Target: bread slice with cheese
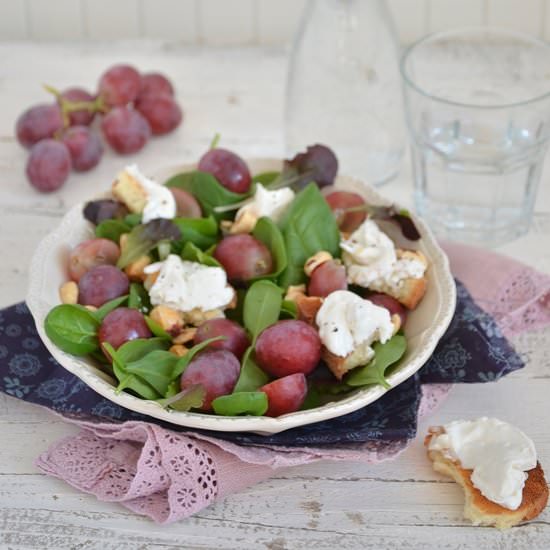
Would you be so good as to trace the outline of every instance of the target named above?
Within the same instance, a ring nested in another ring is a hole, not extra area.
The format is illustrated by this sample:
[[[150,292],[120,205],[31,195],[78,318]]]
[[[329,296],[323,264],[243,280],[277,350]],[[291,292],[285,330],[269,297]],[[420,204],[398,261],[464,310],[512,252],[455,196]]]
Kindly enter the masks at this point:
[[[114,197],[125,205],[133,213],[142,213],[147,202],[147,194],[145,190],[135,178],[125,170],[120,172],[112,186],[112,192]]]
[[[428,455],[433,464],[434,470],[451,478],[463,488],[465,496],[464,514],[465,518],[471,520],[474,525],[494,526],[499,529],[506,529],[525,521],[531,520],[540,514],[548,502],[549,492],[541,465],[537,461],[537,466],[527,472],[528,476],[523,489],[523,497],[520,506],[515,510],[508,509],[486,498],[473,484],[471,480],[472,470],[462,468],[459,461],[453,460],[438,450],[428,450]],[[445,432],[443,427],[439,426],[430,428],[429,434],[425,438],[424,444],[429,449],[429,445],[432,438]]]

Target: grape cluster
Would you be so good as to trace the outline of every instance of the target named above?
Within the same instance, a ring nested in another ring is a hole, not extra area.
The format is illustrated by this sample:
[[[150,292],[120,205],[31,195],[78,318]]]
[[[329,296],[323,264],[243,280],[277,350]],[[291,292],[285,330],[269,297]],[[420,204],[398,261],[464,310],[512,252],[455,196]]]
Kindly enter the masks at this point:
[[[96,95],[75,86],[61,92],[46,85],[47,90],[55,95],[56,103],[32,106],[21,114],[16,123],[16,136],[22,146],[31,150],[25,171],[32,186],[43,192],[51,192],[62,186],[72,170],[82,172],[92,169],[99,163],[104,149],[103,140],[119,154],[132,154],[142,149],[152,135],[162,135],[173,131],[182,121],[182,111],[175,99],[173,86],[165,76],[157,73],[141,74],[130,65],[117,65],[110,68],[100,77]]]

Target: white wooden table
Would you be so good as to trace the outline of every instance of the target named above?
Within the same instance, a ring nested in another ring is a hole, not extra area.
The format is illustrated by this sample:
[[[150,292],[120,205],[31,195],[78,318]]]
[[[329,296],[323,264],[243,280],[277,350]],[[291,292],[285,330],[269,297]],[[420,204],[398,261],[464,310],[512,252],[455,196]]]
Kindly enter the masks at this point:
[[[324,462],[277,472],[274,477],[205,510],[190,519],[168,526],[159,526],[114,504],[103,503],[37,471],[32,460],[55,440],[76,430],[32,406],[0,394],[0,548],[79,549],[252,548],[282,549],[291,548],[449,548],[550,549],[550,508],[530,524],[502,533],[490,528],[471,527],[462,517],[463,498],[457,485],[433,472],[422,447],[422,437],[429,423],[438,424],[468,415],[491,415],[515,423],[534,439],[543,465],[550,475],[550,330],[518,337],[515,344],[528,360],[528,367],[494,384],[457,386],[439,410],[419,427],[419,437],[396,461],[375,465]],[[286,58],[283,52],[263,49],[221,51],[180,48],[177,44],[143,43],[58,45],[0,44],[0,295],[0,308],[25,298],[28,262],[40,238],[55,226],[69,205],[108,188],[114,173],[128,160],[109,153],[94,172],[72,177],[60,193],[45,196],[32,190],[24,178],[25,153],[12,137],[15,118],[25,107],[46,99],[39,86],[44,81],[62,88],[72,84],[93,88],[99,74],[112,62],[127,61],[144,70],[161,70],[173,78],[186,113],[184,126],[175,134],[151,141],[137,159],[146,172],[167,164],[194,160],[203,152],[215,132],[221,132],[224,145],[247,157],[282,154],[282,107]],[[550,187],[546,173],[539,196],[533,232],[501,250],[550,273]],[[385,193],[405,204],[411,199],[410,173],[406,165],[400,178],[386,187]]]

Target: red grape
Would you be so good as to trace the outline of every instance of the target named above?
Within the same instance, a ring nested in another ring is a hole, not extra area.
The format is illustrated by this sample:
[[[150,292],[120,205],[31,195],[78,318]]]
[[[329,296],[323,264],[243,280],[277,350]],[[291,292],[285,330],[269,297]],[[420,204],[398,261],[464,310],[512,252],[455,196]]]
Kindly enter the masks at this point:
[[[94,238],[82,242],[75,247],[69,254],[69,264],[68,268],[70,278],[75,281],[78,282],[83,275],[88,271],[93,268],[100,265],[115,265],[120,255],[120,249],[113,241],[102,238]]]
[[[366,295],[365,294],[365,298],[373,303],[378,306],[383,307],[389,311],[390,315],[396,314],[400,316],[401,320],[401,326],[405,325],[407,319],[408,313],[406,309],[399,301],[392,297],[386,294],[382,293],[370,293]]]
[[[150,338],[152,334],[146,323],[143,314],[136,309],[125,307],[119,307],[107,314],[103,320],[99,329],[98,338],[102,349],[105,355],[110,359],[108,352],[104,349],[102,344],[107,342],[116,350],[125,342],[139,338]]]
[[[227,319],[221,318],[207,321],[199,326],[194,338],[194,343],[198,344],[208,339],[224,335],[226,339],[213,342],[207,347],[210,349],[224,349],[231,352],[240,360],[246,350],[250,346],[250,341],[244,329],[237,323]]]
[[[303,403],[307,394],[307,384],[306,379],[303,373],[296,373],[291,375],[285,376],[269,383],[259,388],[259,391],[266,392],[268,399],[268,409],[265,414],[267,416],[276,417],[285,414],[297,411]]]
[[[264,243],[247,234],[241,234],[224,237],[217,245],[214,252],[214,257],[221,263],[227,274],[228,279],[236,282],[249,280],[255,277],[268,274],[273,271],[273,260],[270,251]]]
[[[74,87],[66,90],[61,93],[61,98],[73,102],[93,102],[95,99],[93,95],[81,88]],[[87,126],[91,124],[95,116],[95,112],[91,112],[86,109],[75,111],[69,113],[70,126],[80,125]]]
[[[176,201],[177,211],[177,216],[192,218],[198,218],[202,217],[202,210],[198,201],[193,195],[185,190],[174,187],[170,189]]]
[[[90,305],[98,307],[115,298],[119,297],[128,293],[129,287],[128,277],[122,271],[111,265],[100,265],[89,270],[81,277],[78,284],[79,290],[79,303],[82,305]]]
[[[347,280],[345,267],[339,262],[335,260],[330,260],[323,263],[312,272],[308,286],[308,295],[312,296],[325,297],[337,290],[347,290]]]
[[[134,153],[142,149],[148,140],[151,134],[151,129],[146,119],[138,112],[125,107],[116,107],[107,114],[102,120],[101,127],[106,140],[115,151],[121,154],[129,154]]]
[[[363,223],[367,215],[365,211],[349,212],[343,212],[342,210],[347,208],[360,207],[365,205],[364,199],[356,193],[344,191],[334,191],[324,197],[335,215],[340,230],[344,232],[351,233]]]
[[[191,386],[198,384],[202,385],[206,392],[205,398],[200,410],[207,411],[213,410],[211,404],[214,399],[220,396],[230,394],[235,386],[240,372],[240,364],[238,359],[230,352],[226,350],[207,350],[193,358],[184,372],[181,378],[181,389],[184,390]]]
[[[56,131],[60,130],[63,126],[63,120],[60,108],[57,104],[42,104],[30,108],[21,114],[17,120],[16,125],[16,133],[18,141],[25,147],[29,147],[44,139],[53,137]]]
[[[71,156],[72,166],[75,171],[87,171],[96,166],[99,162],[103,153],[103,146],[98,135],[86,126],[72,126],[65,131],[62,136],[62,141],[67,147]]]
[[[181,123],[182,117],[182,111],[172,96],[167,94],[159,94],[157,95],[147,94],[139,97],[135,103],[135,108],[146,118],[150,125],[153,135],[162,135],[171,132]]]
[[[128,65],[115,65],[107,70],[100,78],[98,89],[99,94],[107,105],[112,106],[123,106],[133,101],[137,96],[140,90],[141,84],[141,77],[136,69]]]
[[[141,75],[141,86],[139,94],[139,97],[148,94],[167,94],[173,97],[174,93],[174,89],[170,81],[163,75],[159,73],[147,73]]]
[[[71,168],[71,158],[68,149],[64,144],[52,139],[46,139],[39,142],[32,147],[26,166],[26,174],[31,184],[40,191],[45,192],[51,192],[61,187],[69,175]]]
[[[306,323],[298,320],[282,320],[267,328],[259,335],[256,345],[256,359],[260,367],[269,374],[276,377],[283,377],[291,374],[300,373],[307,374],[314,370],[320,360],[321,342],[316,330]]]
[[[83,210],[83,217],[96,225],[107,219],[118,219],[122,218],[129,213],[129,212],[125,205],[117,201],[110,199],[99,199],[101,200],[91,201],[86,204]]]
[[[238,193],[244,193],[249,190],[251,182],[251,176],[248,168],[244,160],[234,153],[217,147],[206,152],[199,161],[198,170],[212,174],[219,182],[223,186],[232,191]]]

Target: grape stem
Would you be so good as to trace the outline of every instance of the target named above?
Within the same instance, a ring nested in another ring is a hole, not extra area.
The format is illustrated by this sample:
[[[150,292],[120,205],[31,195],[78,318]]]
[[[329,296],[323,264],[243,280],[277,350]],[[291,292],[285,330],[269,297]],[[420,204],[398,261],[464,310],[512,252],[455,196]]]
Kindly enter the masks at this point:
[[[216,133],[213,138],[210,144],[209,149],[211,150],[217,148],[218,145],[221,138],[221,135],[218,133]]]

